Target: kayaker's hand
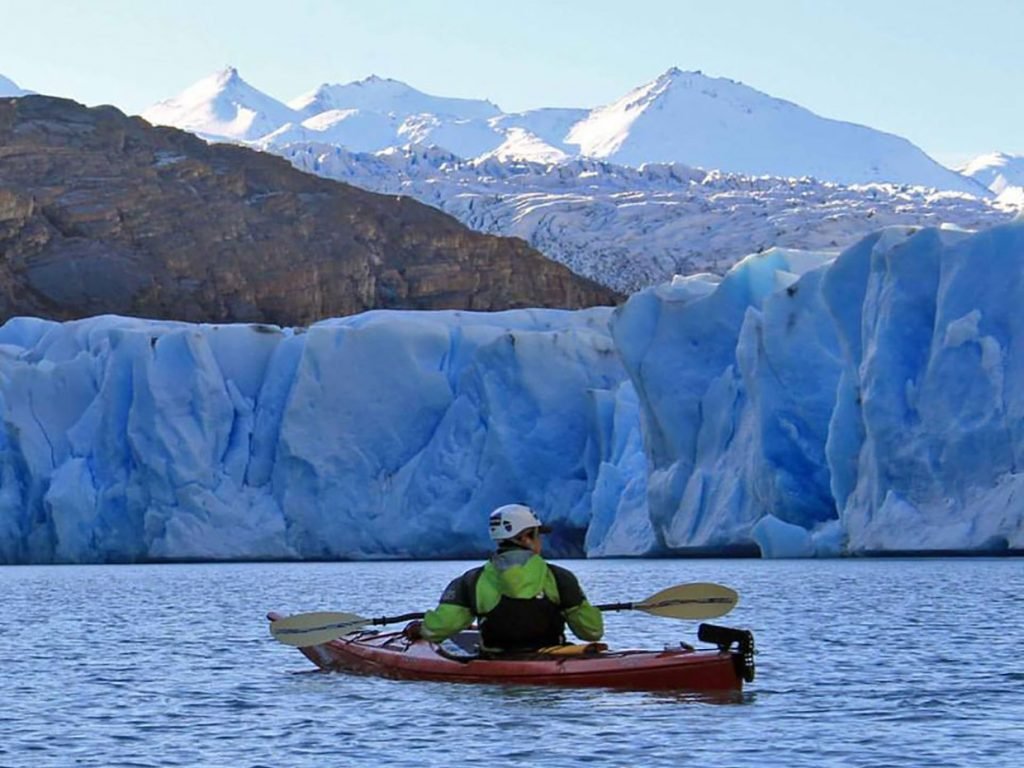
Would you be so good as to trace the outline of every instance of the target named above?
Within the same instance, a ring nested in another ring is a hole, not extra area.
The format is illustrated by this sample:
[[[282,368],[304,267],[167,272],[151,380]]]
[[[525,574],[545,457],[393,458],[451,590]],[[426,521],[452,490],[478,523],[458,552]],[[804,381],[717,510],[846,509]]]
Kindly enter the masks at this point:
[[[413,642],[422,638],[422,630],[421,632],[422,622],[418,621],[412,621],[404,628],[402,633],[404,637]]]

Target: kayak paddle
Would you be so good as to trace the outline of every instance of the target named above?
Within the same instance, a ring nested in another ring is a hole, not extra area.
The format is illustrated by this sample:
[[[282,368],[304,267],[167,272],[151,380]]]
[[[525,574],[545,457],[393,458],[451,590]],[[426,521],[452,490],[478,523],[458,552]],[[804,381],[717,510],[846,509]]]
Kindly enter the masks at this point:
[[[339,612],[314,612],[293,615],[271,621],[270,630],[273,637],[284,644],[299,647],[311,646],[329,642],[371,624],[381,625],[421,619],[426,615],[422,612],[404,614],[393,617],[367,618],[355,614]]]
[[[606,604],[595,606],[602,611],[636,610],[662,617],[692,620],[701,620],[720,617],[730,612],[738,601],[738,593],[727,587],[712,583],[692,583],[667,588],[637,603],[622,603]]]
[[[606,604],[595,606],[602,611],[638,610],[653,615],[669,618],[699,620],[719,617],[728,613],[738,602],[738,594],[728,587],[711,583],[692,583],[667,588],[641,601]],[[355,614],[339,612],[311,612],[281,618],[271,622],[270,631],[273,637],[284,644],[300,647],[322,644],[337,639],[368,625],[383,625],[422,619],[425,614],[420,612],[389,617],[367,618]]]

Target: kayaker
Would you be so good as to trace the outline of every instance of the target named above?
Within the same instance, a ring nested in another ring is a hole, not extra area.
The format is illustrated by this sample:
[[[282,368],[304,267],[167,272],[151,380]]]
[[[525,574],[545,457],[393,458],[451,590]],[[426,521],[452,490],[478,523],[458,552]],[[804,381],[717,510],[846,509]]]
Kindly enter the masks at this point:
[[[497,550],[485,565],[468,571],[451,582],[442,595],[438,606],[425,614],[424,620],[408,624],[403,632],[407,638],[439,642],[466,628],[476,619],[480,628],[482,649],[489,652],[533,650],[565,643],[565,623],[577,637],[586,641],[599,641],[603,634],[603,617],[600,611],[589,603],[576,578],[569,570],[546,562],[541,556],[543,534],[550,532],[550,528],[542,524],[530,507],[520,504],[508,504],[493,510],[489,522],[490,537],[497,543]]]

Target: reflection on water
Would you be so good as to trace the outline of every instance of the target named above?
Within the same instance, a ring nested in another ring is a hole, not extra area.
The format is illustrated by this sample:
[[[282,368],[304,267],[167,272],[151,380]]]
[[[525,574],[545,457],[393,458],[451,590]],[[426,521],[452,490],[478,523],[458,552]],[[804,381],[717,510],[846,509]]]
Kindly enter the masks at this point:
[[[0,715],[0,766],[345,766],[378,763],[390,766],[477,765],[483,760],[504,765],[884,766],[1016,766],[1024,697],[1017,642],[1024,632],[1024,571],[1019,560],[955,560],[819,561],[687,560],[573,562],[572,566],[594,602],[633,601],[677,583],[711,581],[732,585],[742,596],[736,611],[715,623],[753,629],[758,639],[757,678],[742,694],[659,693],[409,682],[318,672],[297,650],[274,643],[266,629],[265,611],[333,610],[372,615],[404,613],[431,607],[445,584],[465,569],[466,563],[266,564],[0,568],[5,621],[0,627],[0,661],[7,693]],[[616,649],[696,643],[696,624],[623,611],[606,615],[607,641]]]

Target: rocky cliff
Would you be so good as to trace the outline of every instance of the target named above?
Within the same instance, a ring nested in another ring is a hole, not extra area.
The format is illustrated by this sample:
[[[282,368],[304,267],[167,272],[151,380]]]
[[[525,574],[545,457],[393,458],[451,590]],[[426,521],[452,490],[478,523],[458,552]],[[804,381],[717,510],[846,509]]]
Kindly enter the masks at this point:
[[[0,321],[20,313],[62,320],[105,313],[208,322],[267,322],[291,326],[374,308],[497,310],[525,306],[574,308],[616,302],[618,295],[565,269],[519,240],[472,233],[447,215],[407,198],[379,195],[297,171],[281,158],[235,146],[209,145],[186,132],[156,127],[111,107],[87,108],[70,100],[29,96],[0,100]]]

